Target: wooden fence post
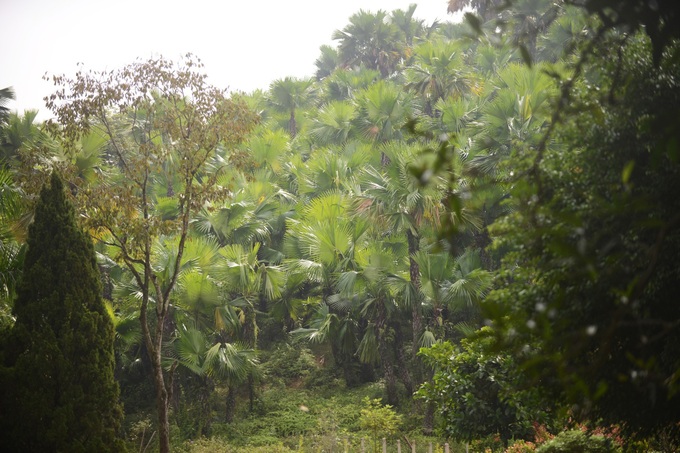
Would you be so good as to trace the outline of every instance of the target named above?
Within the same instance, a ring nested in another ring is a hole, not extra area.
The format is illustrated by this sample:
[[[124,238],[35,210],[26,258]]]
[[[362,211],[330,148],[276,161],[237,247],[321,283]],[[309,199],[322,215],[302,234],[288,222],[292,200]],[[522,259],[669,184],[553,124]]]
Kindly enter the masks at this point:
[[[399,439],[395,442],[397,442],[397,453],[401,453],[401,444]]]
[[[349,449],[348,448],[348,438],[345,438],[344,441],[344,453],[348,453]]]
[[[414,438],[412,445],[412,453],[416,453],[416,442]]]
[[[363,437],[361,440],[361,453],[365,453],[365,440]]]
[[[448,443],[445,443],[444,448],[444,453],[450,453],[450,448]]]
[[[382,438],[382,451],[383,453],[387,453],[387,447],[386,438]]]
[[[433,446],[431,440],[429,443],[429,453],[433,453]]]

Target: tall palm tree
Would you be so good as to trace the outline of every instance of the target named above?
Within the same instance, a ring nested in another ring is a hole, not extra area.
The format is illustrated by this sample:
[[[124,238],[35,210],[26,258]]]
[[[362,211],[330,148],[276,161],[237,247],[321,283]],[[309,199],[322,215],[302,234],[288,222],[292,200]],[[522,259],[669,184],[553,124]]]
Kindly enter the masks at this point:
[[[240,337],[247,348],[256,350],[258,339],[257,311],[260,306],[275,301],[281,297],[281,292],[285,285],[285,276],[280,267],[259,259],[258,254],[260,243],[256,243],[251,246],[243,246],[236,244],[227,245],[219,250],[221,257],[216,274],[229,300],[229,304],[235,306],[240,312],[241,326]],[[247,377],[251,410],[253,409],[255,394],[255,375],[251,372]],[[230,389],[231,398],[235,389]]]
[[[335,147],[318,149],[305,163],[300,162],[294,169],[298,179],[298,193],[303,196],[315,197],[333,191],[342,191],[346,193],[351,193],[356,191],[359,176],[364,166],[370,162],[371,146],[354,140],[346,143],[339,149]]]
[[[361,66],[380,71],[381,77],[386,78],[396,70],[398,64],[402,61],[405,44],[398,27],[388,21],[387,12],[380,10],[376,14],[361,10],[350,17],[348,25],[341,30],[336,30],[331,37],[340,42],[338,47],[341,61],[345,67]]]
[[[481,115],[474,129],[471,165],[486,174],[498,174],[500,162],[512,154],[535,148],[549,122],[548,108],[550,98],[556,94],[555,82],[544,71],[544,66],[540,64],[530,67],[516,63],[511,63],[498,72],[494,85],[493,92],[488,95],[490,101],[480,108]]]
[[[230,303],[238,308],[242,313],[243,322],[241,336],[246,344],[254,350],[257,346],[257,328],[256,312],[260,304],[261,299],[271,302],[279,298],[285,283],[285,276],[279,266],[271,265],[264,261],[259,259],[258,254],[260,247],[260,242],[250,246],[242,246],[238,244],[230,244],[220,249],[219,253],[221,257],[216,274],[220,281],[224,291],[229,295]]]
[[[415,38],[419,38],[425,33],[424,20],[414,19],[414,13],[417,8],[417,4],[410,4],[407,10],[395,9],[390,14],[390,20],[401,32],[407,46],[412,46]]]
[[[440,339],[447,333],[444,324],[447,320],[452,320],[460,326],[469,325],[474,329],[479,327],[481,309],[480,304],[484,297],[490,289],[492,281],[492,273],[482,268],[482,263],[478,251],[469,249],[455,259],[450,253],[432,253],[428,251],[420,251],[415,258],[420,267],[422,280],[421,291],[423,302],[430,314],[428,327],[434,335]]]
[[[589,32],[586,13],[582,8],[574,6],[565,5],[556,19],[547,29],[545,33],[541,33],[538,37],[536,45],[537,47],[537,60],[542,61],[556,62],[561,58],[575,50],[574,47],[580,37]]]
[[[380,73],[376,70],[361,67],[359,68],[339,68],[323,81],[322,88],[322,96],[326,102],[333,101],[352,101],[357,93],[371,85],[380,78]]]
[[[539,34],[548,29],[561,13],[563,8],[560,2],[555,2],[548,0],[518,0],[512,3],[512,7],[504,10],[500,15],[509,23],[511,30],[511,40],[513,44],[523,46],[533,61],[537,56],[537,41]]]
[[[452,14],[463,10],[466,8],[473,8],[476,12],[485,22],[490,20],[496,16],[503,5],[505,0],[449,0],[447,11]]]
[[[1,158],[4,164],[15,167],[19,167],[20,154],[20,150],[24,150],[35,149],[48,142],[47,136],[40,129],[35,122],[38,112],[37,110],[27,110],[21,115],[14,113],[7,114],[2,127],[0,137],[0,146]],[[54,146],[48,146],[51,151],[55,150]]]
[[[0,90],[0,127],[7,123],[10,111],[6,106],[8,102],[15,99],[15,93],[12,87],[7,87]]]
[[[385,381],[388,404],[398,404],[397,383],[398,368],[407,389],[412,390],[410,374],[405,364],[401,363],[398,349],[399,345],[394,339],[401,334],[397,317],[399,306],[396,302],[396,293],[394,288],[402,285],[395,285],[393,282],[404,283],[398,275],[400,259],[393,252],[374,241],[357,251],[357,269],[349,270],[340,274],[337,284],[338,297],[350,300],[358,300],[361,307],[361,316],[368,326],[364,329],[356,354],[363,363],[381,364]]]
[[[365,137],[376,145],[380,145],[392,140],[398,140],[404,137],[402,129],[410,116],[412,104],[412,97],[399,88],[393,83],[386,81],[379,81],[356,95],[356,101],[360,108],[357,121],[360,130]],[[389,162],[385,153],[381,150],[381,165],[385,165]]]
[[[408,82],[406,86],[420,95],[424,103],[424,113],[429,116],[440,116],[433,108],[438,101],[446,99],[450,96],[457,98],[464,96],[476,82],[465,64],[462,47],[456,41],[427,41],[415,48],[413,63],[405,70]]]
[[[372,167],[366,167],[365,174],[364,188],[360,210],[365,212],[377,221],[385,233],[403,237],[406,241],[409,257],[409,272],[411,287],[405,294],[405,302],[412,309],[413,345],[412,351],[414,358],[419,349],[423,330],[421,301],[419,295],[421,285],[419,264],[415,258],[421,247],[421,230],[427,224],[436,225],[443,210],[441,203],[443,195],[435,180],[430,186],[424,186],[415,178],[410,169],[421,149],[419,144],[411,145],[399,143],[394,143],[384,147],[384,151],[390,159],[390,164],[378,170]]]
[[[354,368],[358,364],[355,354],[358,345],[359,331],[358,301],[353,298],[345,298],[338,295],[337,282],[340,275],[356,268],[355,253],[362,244],[369,225],[365,219],[351,218],[349,198],[337,191],[332,191],[312,199],[307,206],[302,209],[301,216],[296,219],[289,219],[285,250],[289,258],[283,262],[288,275],[301,275],[309,282],[316,285],[318,289],[312,296],[317,302],[317,309],[310,321],[308,328],[296,330],[294,334],[316,342],[326,341],[330,343],[336,364],[342,368],[348,385],[354,385],[358,382]]]
[[[293,139],[298,134],[298,126],[296,116],[297,110],[307,106],[312,96],[313,79],[300,79],[289,77],[276,80],[270,85],[269,98],[270,105],[275,109],[289,115],[288,124],[288,131]]]
[[[317,143],[322,146],[341,145],[347,141],[355,131],[353,123],[356,112],[355,106],[349,102],[345,101],[332,101],[320,109],[313,121],[314,125],[311,130],[310,133]]]
[[[322,45],[320,48],[321,55],[315,60],[315,65],[317,68],[315,75],[318,82],[331,75],[336,69],[340,63],[339,53],[337,49],[328,45]]]

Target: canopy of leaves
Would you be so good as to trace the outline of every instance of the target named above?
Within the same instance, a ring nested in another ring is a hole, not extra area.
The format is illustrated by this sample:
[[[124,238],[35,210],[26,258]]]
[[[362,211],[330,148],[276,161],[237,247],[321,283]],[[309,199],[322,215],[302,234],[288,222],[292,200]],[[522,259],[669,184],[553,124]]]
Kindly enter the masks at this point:
[[[539,389],[526,387],[522,384],[523,376],[511,355],[501,353],[489,355],[483,350],[490,340],[488,327],[482,337],[478,337],[474,340],[463,339],[459,348],[448,342],[441,343],[421,351],[427,364],[435,369],[433,381],[425,383],[419,392],[419,396],[435,403],[441,416],[441,428],[445,436],[464,442],[497,434],[506,445],[509,439],[529,439],[533,437],[533,423],[550,421],[550,410],[543,409]]]

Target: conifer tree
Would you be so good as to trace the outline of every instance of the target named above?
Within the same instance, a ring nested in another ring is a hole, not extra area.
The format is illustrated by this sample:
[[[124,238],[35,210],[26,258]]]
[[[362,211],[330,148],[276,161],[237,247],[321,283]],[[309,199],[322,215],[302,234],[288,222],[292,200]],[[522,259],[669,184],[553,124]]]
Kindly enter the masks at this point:
[[[35,212],[35,219],[29,230],[27,255],[14,309],[15,323],[3,346],[0,368],[3,392],[0,420],[3,449],[10,451],[77,452],[117,452],[125,449],[117,434],[123,412],[118,400],[119,388],[114,378],[113,325],[103,303],[100,279],[91,240],[77,225],[73,206],[66,197],[61,179],[53,173],[50,187],[43,187]]]

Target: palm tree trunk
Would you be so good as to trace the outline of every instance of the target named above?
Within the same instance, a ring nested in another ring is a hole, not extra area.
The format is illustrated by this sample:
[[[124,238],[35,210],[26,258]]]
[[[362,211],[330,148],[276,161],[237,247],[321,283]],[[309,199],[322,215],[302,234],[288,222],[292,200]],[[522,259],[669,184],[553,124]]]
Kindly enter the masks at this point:
[[[409,229],[406,233],[407,237],[409,257],[409,268],[410,280],[415,292],[415,300],[413,301],[412,312],[413,341],[412,348],[412,354],[415,362],[419,349],[419,344],[422,333],[422,317],[420,309],[420,298],[419,293],[421,285],[420,280],[420,274],[419,265],[415,260],[415,255],[419,250],[419,237]]]
[[[378,348],[384,373],[388,404],[395,406],[398,404],[397,384],[394,366],[394,362],[391,357],[387,338],[389,338],[388,331],[389,327],[386,321],[386,309],[382,300],[378,306],[378,317],[376,324],[378,335]]]
[[[295,111],[291,110],[290,114],[289,123],[289,130],[291,137],[291,139],[295,138],[297,134],[297,127],[295,115]]]
[[[251,372],[248,376],[248,383],[249,405],[249,410],[251,413],[254,411],[255,389],[255,385],[254,378],[252,373]]]
[[[400,379],[404,385],[409,396],[415,392],[415,387],[409,369],[408,361],[405,355],[401,335],[399,335],[399,325],[395,324],[393,327],[396,333],[395,336],[395,340],[393,344],[399,372]]]
[[[236,404],[236,397],[235,386],[231,385],[228,385],[228,391],[226,399],[225,416],[225,420],[227,424],[233,422]]]
[[[252,306],[248,305],[244,310],[245,319],[243,329],[243,336],[245,341],[249,348],[253,349],[253,350],[257,348],[257,326],[255,310]],[[247,379],[249,402],[249,408],[252,413],[254,407],[255,389],[255,385],[252,372],[250,372]]]

